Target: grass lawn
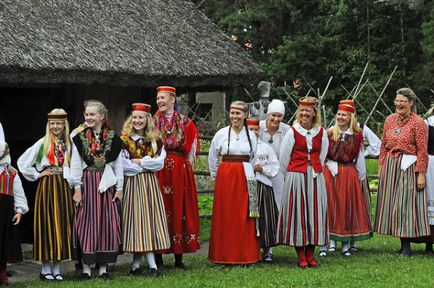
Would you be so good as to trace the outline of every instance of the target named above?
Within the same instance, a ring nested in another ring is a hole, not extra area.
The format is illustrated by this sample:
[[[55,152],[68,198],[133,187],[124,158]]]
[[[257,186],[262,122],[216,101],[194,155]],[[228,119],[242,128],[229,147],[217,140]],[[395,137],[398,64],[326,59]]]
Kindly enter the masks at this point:
[[[85,282],[71,280],[60,283],[43,283],[36,279],[32,282],[24,282],[13,287],[112,287],[119,288],[126,287],[130,288],[137,287],[358,287],[434,287],[434,256],[424,254],[424,244],[412,244],[414,256],[407,258],[400,257],[397,252],[399,248],[399,239],[376,235],[372,239],[358,243],[359,251],[350,257],[343,257],[339,252],[331,253],[325,258],[317,257],[321,265],[319,269],[301,269],[296,267],[297,258],[293,248],[281,246],[274,249],[274,260],[272,264],[259,263],[249,267],[232,267],[217,265],[210,263],[205,255],[185,257],[185,262],[192,269],[187,271],[180,271],[168,268],[160,278],[152,279],[148,277],[135,278],[127,276],[129,265],[120,265],[115,267],[112,281],[103,281],[96,279]],[[209,233],[209,220],[201,219],[203,233]],[[167,258],[166,262],[172,265],[173,259]],[[372,206],[375,207],[375,195],[372,200]],[[76,275],[70,274],[68,278],[72,279]]]

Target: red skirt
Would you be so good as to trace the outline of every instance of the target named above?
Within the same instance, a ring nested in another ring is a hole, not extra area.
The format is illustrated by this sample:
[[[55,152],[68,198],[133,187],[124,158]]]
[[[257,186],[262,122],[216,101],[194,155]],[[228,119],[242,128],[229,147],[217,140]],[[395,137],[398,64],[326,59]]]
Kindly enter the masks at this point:
[[[256,235],[255,219],[249,217],[248,195],[246,179],[242,162],[222,162],[219,167],[216,180],[214,195],[214,200],[212,218],[211,234],[209,248],[209,260],[216,263],[227,264],[244,264],[255,263],[261,259],[259,241]]]
[[[168,152],[165,164],[164,169],[158,172],[157,176],[164,202],[171,244],[171,248],[160,252],[167,253],[173,253],[177,254],[190,253],[197,251],[200,247],[200,230],[197,191],[195,182],[194,173],[191,164],[186,157],[181,154],[173,154]]]
[[[365,195],[363,190],[354,165],[344,165],[338,164],[338,174],[334,178],[327,167],[324,172],[326,183],[328,206],[329,234],[331,240],[340,241],[358,241],[371,238],[373,234],[370,219],[370,208],[367,207]]]

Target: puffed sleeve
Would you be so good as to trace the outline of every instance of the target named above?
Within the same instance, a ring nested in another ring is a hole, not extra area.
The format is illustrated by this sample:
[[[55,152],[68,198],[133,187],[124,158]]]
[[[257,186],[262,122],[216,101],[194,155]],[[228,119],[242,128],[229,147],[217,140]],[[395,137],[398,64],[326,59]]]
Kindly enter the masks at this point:
[[[287,171],[287,168],[290,161],[292,152],[295,142],[294,134],[293,129],[289,129],[282,141],[280,149],[280,160],[279,158],[281,172],[282,171]]]
[[[367,125],[364,125],[362,130],[363,132],[363,138],[367,140],[368,144],[367,148],[364,152],[364,156],[372,156],[377,157],[380,153],[381,140],[378,137]]]
[[[141,161],[141,168],[154,172],[161,170],[164,168],[164,163],[166,156],[166,152],[163,146],[162,148],[159,155],[153,156],[155,157],[145,156]]]
[[[71,183],[74,188],[80,188],[82,184],[83,170],[86,166],[80,155],[76,146],[73,141],[71,141],[72,151],[71,155],[70,168],[70,178],[72,183]]]
[[[0,139],[1,141],[5,141],[5,136],[3,128],[0,122]]]
[[[218,170],[219,163],[218,162],[218,157],[220,154],[221,147],[220,146],[220,138],[222,134],[223,133],[219,132],[223,130],[219,130],[214,136],[211,142],[210,149],[209,147],[208,162],[211,179],[213,181],[215,181],[217,172]]]
[[[321,147],[320,158],[321,164],[324,168],[326,157],[328,152],[329,142],[328,135],[325,129],[323,128],[321,128],[323,131],[321,143]]]
[[[363,141],[362,139],[361,144],[360,151],[358,155],[358,157],[356,161],[356,169],[358,176],[360,180],[364,180],[366,177],[366,165],[365,161],[364,146]]]
[[[14,209],[16,213],[26,214],[29,210],[27,201],[21,180],[18,174],[16,174],[14,178],[13,184],[14,202]]]
[[[123,190],[124,174],[124,172],[122,162],[122,158],[121,154],[123,153],[119,153],[119,154],[115,161],[112,162],[112,166],[117,180],[116,183],[116,191],[120,191]]]
[[[263,145],[267,146],[266,147],[268,158],[266,162],[262,167],[263,171],[262,173],[269,178],[275,177],[278,173],[280,168],[280,165],[276,155],[273,149],[268,144],[264,143]]]
[[[416,121],[415,128],[415,138],[417,153],[416,151],[417,158],[415,166],[415,171],[419,173],[425,173],[427,172],[428,162],[428,153],[427,149],[428,141],[428,129],[425,123],[420,119],[417,119],[421,121]]]
[[[126,149],[122,149],[121,153],[123,169],[125,176],[134,176],[143,171],[142,167],[134,163],[130,160],[130,156],[127,150]]]
[[[37,156],[43,142],[43,138],[39,140],[35,143],[35,144],[26,150],[19,158],[17,162],[17,165],[19,170],[28,181],[35,181],[38,179],[40,172],[38,172],[36,168],[34,166],[36,162]]]

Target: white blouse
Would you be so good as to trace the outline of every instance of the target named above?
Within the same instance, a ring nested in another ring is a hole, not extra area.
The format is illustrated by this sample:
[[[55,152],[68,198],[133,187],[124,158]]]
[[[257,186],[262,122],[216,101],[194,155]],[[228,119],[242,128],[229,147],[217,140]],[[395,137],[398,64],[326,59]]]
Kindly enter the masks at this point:
[[[1,141],[5,141],[5,136],[3,128],[0,122],[0,139]]]
[[[320,160],[323,167],[327,155],[329,143],[328,137],[326,131],[321,127],[315,127],[309,130],[303,128],[300,124],[296,123],[293,126],[296,131],[306,138],[307,146],[308,150],[312,149],[312,141],[315,136],[323,129],[323,134],[322,136],[321,143]],[[282,142],[280,152],[280,158],[279,160],[282,171],[286,171],[291,158],[292,151],[295,144],[294,132],[293,129],[289,129]]]
[[[166,156],[166,152],[163,145],[160,155],[154,157],[146,156],[142,158],[140,165],[133,163],[130,159],[130,154],[127,149],[123,149],[121,153],[122,159],[123,169],[125,176],[134,176],[142,172],[147,171],[155,172],[164,169],[164,163]],[[131,138],[135,141],[144,137],[137,135],[132,135]]]
[[[364,150],[364,155],[365,157],[369,156],[378,157],[380,153],[381,140],[378,137],[367,125],[364,125],[362,130],[363,136],[363,137],[366,141],[367,139],[368,145],[365,151]]]
[[[21,180],[18,174],[14,177],[13,186],[14,207],[15,212],[18,213],[24,214],[28,212],[29,210],[26,197],[25,194],[22,184]],[[0,168],[0,174],[2,174],[5,168],[5,165],[1,165]]]
[[[17,162],[18,169],[22,173],[26,180],[31,181],[37,181],[40,174],[45,168],[52,166],[49,162],[47,157],[44,154],[40,162],[41,163],[36,163],[37,156],[40,149],[43,143],[44,138],[39,139],[34,145],[27,149],[19,158]],[[71,187],[74,185],[71,180],[70,175],[70,171],[69,167],[63,167],[63,177],[67,180]],[[72,146],[72,153],[70,154],[75,154]],[[71,141],[71,145],[74,146],[72,143]]]
[[[258,140],[257,150],[255,156],[254,161],[254,165],[259,164],[262,168],[262,172],[256,172],[256,176],[257,180],[264,184],[268,186],[272,186],[272,182],[269,178],[275,177],[278,173],[280,168],[278,160],[274,152],[272,147],[266,143],[260,140]]]
[[[215,135],[212,140],[211,145],[209,151],[208,161],[211,178],[214,181],[216,177],[219,165],[218,158],[219,156],[228,155],[226,154],[235,155],[250,155],[251,152],[255,153],[257,149],[257,139],[255,134],[251,131],[247,130],[249,134],[252,148],[250,148],[245,126],[238,135],[235,133],[234,129],[231,129],[230,134],[230,140],[229,153],[228,152],[228,139],[229,125],[219,130]],[[250,164],[254,164],[253,159],[252,159]]]
[[[290,126],[282,122],[280,124],[278,129],[275,134],[271,136],[266,126],[266,121],[268,120],[261,120],[260,123],[259,139],[268,144],[272,147],[274,151],[277,158],[278,158],[279,160],[281,143],[286,134],[290,128]],[[273,143],[269,143],[271,138]]]

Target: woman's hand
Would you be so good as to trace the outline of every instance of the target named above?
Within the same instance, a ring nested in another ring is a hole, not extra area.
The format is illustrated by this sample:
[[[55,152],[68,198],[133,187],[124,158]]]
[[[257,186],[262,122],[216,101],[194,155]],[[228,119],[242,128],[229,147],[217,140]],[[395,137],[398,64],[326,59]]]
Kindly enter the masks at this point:
[[[22,213],[17,212],[14,216],[12,220],[13,224],[14,225],[18,225],[20,223],[21,219]]]
[[[140,165],[141,163],[141,159],[137,158],[133,158],[135,159],[131,159],[131,162],[135,164]]]
[[[257,173],[258,172],[262,173],[263,171],[263,169],[261,165],[260,164],[256,164],[254,165],[254,169]]]
[[[123,191],[121,190],[117,191],[116,191],[114,196],[112,200],[114,202],[117,200],[115,199],[119,199],[119,201],[121,201],[123,197]]]
[[[418,191],[422,191],[425,187],[426,183],[425,174],[423,173],[419,173],[417,177],[417,187]]]
[[[53,175],[53,172],[51,168],[47,168],[43,170],[38,176],[38,178],[43,178],[41,177],[49,176]]]
[[[74,201],[76,206],[83,206],[82,201],[82,193],[81,188],[75,188],[75,192],[73,196],[73,201]]]

